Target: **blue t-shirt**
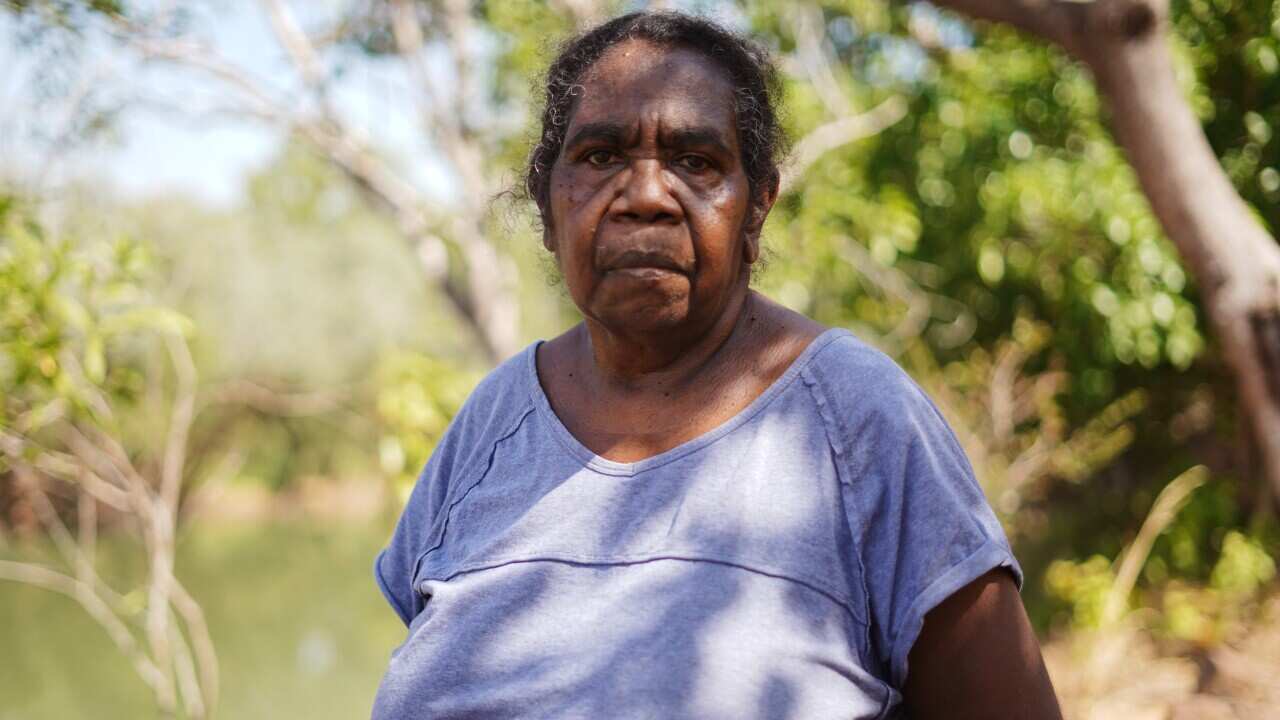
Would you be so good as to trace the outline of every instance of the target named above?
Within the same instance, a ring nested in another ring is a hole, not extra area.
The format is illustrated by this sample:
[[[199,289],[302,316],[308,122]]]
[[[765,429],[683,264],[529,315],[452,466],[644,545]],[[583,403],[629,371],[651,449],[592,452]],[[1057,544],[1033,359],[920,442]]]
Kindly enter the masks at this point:
[[[929,609],[991,568],[1007,566],[1021,583],[1021,571],[957,441],[933,403],[893,361],[842,329],[822,333],[766,391],[729,421],[695,439],[639,462],[621,463],[599,457],[575,439],[555,415],[536,376],[536,343],[492,372],[468,399],[423,471],[388,547],[374,563],[377,582],[410,631],[394,653],[374,704],[374,720],[489,718],[623,719],[888,718],[898,714],[909,652]]]

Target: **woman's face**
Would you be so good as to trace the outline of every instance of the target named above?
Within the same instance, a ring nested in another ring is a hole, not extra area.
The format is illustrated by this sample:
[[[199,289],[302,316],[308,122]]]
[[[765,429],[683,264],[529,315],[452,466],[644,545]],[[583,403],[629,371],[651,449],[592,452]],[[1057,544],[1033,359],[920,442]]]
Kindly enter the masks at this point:
[[[746,293],[747,265],[756,259],[759,230],[773,196],[753,207],[735,125],[733,87],[726,73],[698,52],[655,45],[646,41],[626,41],[611,48],[587,71],[560,155],[552,168],[546,245],[556,256],[571,297],[584,314],[617,334],[643,336],[658,331],[697,332],[711,327],[736,293]]]

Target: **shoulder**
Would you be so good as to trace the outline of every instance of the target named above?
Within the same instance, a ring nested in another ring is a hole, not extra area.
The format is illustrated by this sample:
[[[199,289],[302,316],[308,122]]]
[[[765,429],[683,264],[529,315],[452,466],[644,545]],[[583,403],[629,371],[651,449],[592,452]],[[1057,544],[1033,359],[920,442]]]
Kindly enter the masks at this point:
[[[536,343],[491,370],[475,387],[451,423],[449,433],[450,445],[457,447],[477,447],[483,445],[485,438],[506,433],[535,406],[531,386],[531,363]]]
[[[910,379],[899,365],[885,353],[862,340],[847,330],[838,329],[830,333],[830,339],[814,356],[810,369],[815,373],[851,381],[870,381],[880,384],[887,382],[899,384]]]
[[[838,430],[836,442],[846,444],[859,437],[891,435],[900,436],[936,432],[945,422],[936,406],[921,387],[892,358],[846,331],[837,331],[834,338],[821,347],[804,370],[804,377],[829,420]]]

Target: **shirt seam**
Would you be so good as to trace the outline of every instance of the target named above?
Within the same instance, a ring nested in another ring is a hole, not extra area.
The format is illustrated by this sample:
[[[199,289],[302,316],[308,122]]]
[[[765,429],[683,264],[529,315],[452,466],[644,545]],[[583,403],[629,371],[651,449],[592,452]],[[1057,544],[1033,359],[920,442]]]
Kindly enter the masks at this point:
[[[537,562],[555,562],[599,566],[620,566],[635,565],[664,560],[715,564],[738,569],[758,575],[781,580],[796,584],[822,595],[839,606],[856,622],[865,627],[868,619],[859,615],[852,602],[836,590],[827,586],[819,580],[801,577],[775,569],[692,553],[668,552],[651,553],[635,555],[597,555],[566,553],[545,553],[525,555],[500,556],[487,560],[464,563],[439,573],[424,573],[415,581],[432,580],[446,582],[460,575],[492,569],[514,564]]]
[[[443,514],[438,531],[434,532],[435,538],[433,544],[418,554],[414,561],[412,573],[412,582],[416,591],[419,570],[426,557],[437,550],[443,545],[449,522],[457,506],[461,504],[473,489],[486,479],[493,467],[499,445],[516,434],[534,408],[526,405],[522,410],[509,429],[497,437],[490,446],[487,462],[476,478],[451,501]]]
[[[832,460],[840,488],[839,496],[843,502],[853,505],[853,510],[857,510],[855,487],[848,475],[848,470],[845,466],[844,444],[831,436],[841,428],[830,413],[830,405],[827,401],[825,389],[819,386],[821,381],[807,367],[802,377],[816,406],[833,455]],[[863,651],[866,655],[862,660],[871,661],[872,647],[870,633],[870,596],[865,565],[862,560],[857,537],[847,512],[844,515],[853,546],[851,550],[862,594],[863,614],[867,621],[863,626]],[[846,495],[842,488],[848,488],[850,492]]]
[[[819,410],[819,414],[828,430],[828,439],[838,455],[845,455],[847,447],[844,441],[848,435],[848,429],[835,415],[833,408],[834,404],[829,397],[825,384],[825,379],[814,369],[818,367],[816,355],[813,361],[801,372],[805,384],[810,388],[810,393]],[[842,339],[846,338],[856,340],[853,335],[843,335],[819,350],[819,354],[833,346]]]

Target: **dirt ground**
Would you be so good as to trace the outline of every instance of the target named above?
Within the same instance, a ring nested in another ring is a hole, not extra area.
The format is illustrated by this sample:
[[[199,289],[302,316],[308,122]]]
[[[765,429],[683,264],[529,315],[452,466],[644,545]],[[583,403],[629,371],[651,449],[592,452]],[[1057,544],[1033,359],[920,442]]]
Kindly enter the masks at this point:
[[[1057,638],[1044,644],[1044,654],[1068,720],[1280,720],[1280,592],[1265,602],[1257,620],[1241,631],[1239,639],[1211,648],[1161,643],[1145,632],[1131,628],[1116,628],[1106,632]]]

